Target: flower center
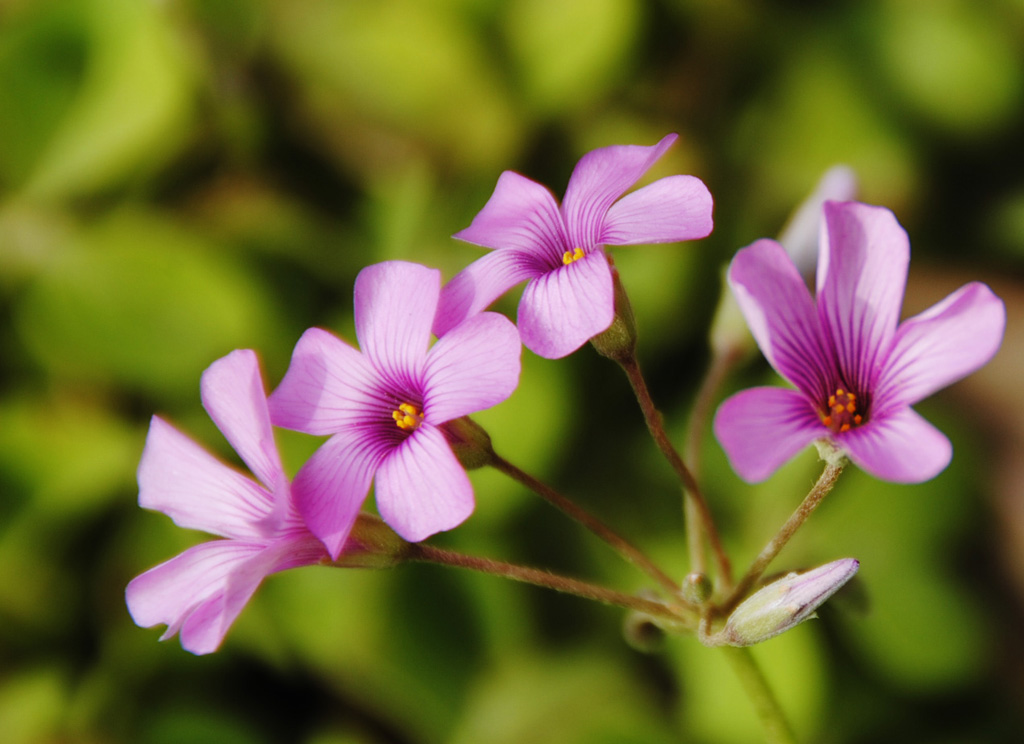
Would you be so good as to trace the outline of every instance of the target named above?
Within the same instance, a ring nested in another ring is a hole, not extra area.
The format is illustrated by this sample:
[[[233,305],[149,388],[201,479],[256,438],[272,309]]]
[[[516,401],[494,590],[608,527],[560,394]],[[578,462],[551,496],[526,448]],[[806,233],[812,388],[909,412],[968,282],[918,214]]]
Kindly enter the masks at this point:
[[[563,255],[562,260],[564,265],[569,265],[574,262],[583,258],[585,254],[581,247],[575,247],[573,251],[565,251]]]
[[[409,403],[402,403],[393,411],[392,416],[398,428],[404,431],[412,431],[419,427],[423,421],[424,415],[417,407]]]
[[[827,409],[820,414],[822,423],[836,433],[842,433],[860,425],[863,421],[863,416],[858,412],[856,395],[841,388],[837,388],[834,395],[829,395]]]

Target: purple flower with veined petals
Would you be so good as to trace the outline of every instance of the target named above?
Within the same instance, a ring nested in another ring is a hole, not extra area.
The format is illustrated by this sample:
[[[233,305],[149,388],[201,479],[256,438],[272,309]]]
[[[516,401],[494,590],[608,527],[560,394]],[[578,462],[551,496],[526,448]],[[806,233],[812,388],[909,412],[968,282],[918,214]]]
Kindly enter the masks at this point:
[[[679,175],[663,178],[620,199],[678,138],[671,133],[654,146],[612,146],[592,151],[577,162],[560,208],[549,189],[510,170],[501,174],[492,197],[467,228],[453,236],[494,250],[460,272],[444,288],[434,329],[438,336],[489,305],[516,284],[529,279],[519,304],[518,323],[523,343],[540,356],[560,359],[608,328],[614,319],[613,278],[603,246],[672,242],[706,237],[712,230],[712,199],[705,185],[696,177]]]
[[[312,564],[328,557],[320,541],[306,529],[291,499],[291,490],[275,446],[263,383],[255,353],[240,349],[213,363],[201,377],[202,402],[215,423],[259,480],[254,480],[223,463],[159,417],[153,416],[138,473],[140,506],[168,514],[177,525],[226,537],[200,544],[134,578],[126,589],[126,601],[133,620],[142,627],[167,624],[162,641],[180,632],[181,646],[195,654],[213,653],[265,576],[285,569]]]
[[[284,380],[269,399],[273,424],[317,435],[333,434],[296,477],[297,505],[311,531],[321,539],[333,557],[338,554],[374,479],[377,506],[383,519],[403,538],[415,542],[462,523],[473,510],[473,490],[446,437],[442,424],[504,401],[518,385],[521,345],[514,325],[498,313],[480,313],[454,328],[427,350],[440,292],[440,272],[416,264],[394,261],[366,267],[357,277],[354,292],[356,333],[362,352],[320,328],[309,329],[298,342]]]
[[[932,479],[948,465],[953,451],[949,440],[909,406],[983,366],[999,349],[1005,325],[1005,306],[984,283],[969,283],[919,315],[898,323],[910,255],[907,235],[888,209],[851,202],[826,202],[817,273],[817,299],[813,298],[795,266],[778,242],[763,239],[738,252],[729,269],[729,282],[759,347],[775,370],[798,389],[766,387],[743,391],[726,400],[715,415],[714,430],[737,474],[751,482],[763,480],[813,440],[828,439],[860,467],[882,480],[913,483]]]

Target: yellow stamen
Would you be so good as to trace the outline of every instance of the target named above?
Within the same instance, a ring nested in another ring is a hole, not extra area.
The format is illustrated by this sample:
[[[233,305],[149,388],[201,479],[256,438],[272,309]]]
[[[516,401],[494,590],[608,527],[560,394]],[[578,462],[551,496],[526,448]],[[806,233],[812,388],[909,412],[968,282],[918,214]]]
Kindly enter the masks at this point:
[[[421,411],[414,405],[407,403],[402,403],[392,413],[392,417],[398,427],[405,431],[415,430],[422,422],[424,417]]]
[[[584,257],[584,250],[580,247],[576,247],[572,252],[568,251],[564,252],[562,260],[564,265],[568,265]]]

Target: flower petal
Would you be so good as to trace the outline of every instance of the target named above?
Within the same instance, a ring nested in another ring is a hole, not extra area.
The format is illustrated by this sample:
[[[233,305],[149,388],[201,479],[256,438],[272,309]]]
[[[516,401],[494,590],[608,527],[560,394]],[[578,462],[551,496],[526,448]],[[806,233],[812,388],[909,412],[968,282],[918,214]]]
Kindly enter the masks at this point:
[[[474,507],[473,490],[466,473],[456,459],[442,432],[431,424],[424,424],[382,462],[376,476],[375,492],[378,509],[383,519],[403,538],[412,542],[418,542],[438,532],[450,529],[462,523],[472,512]]]
[[[900,325],[878,386],[874,406],[884,411],[887,406],[911,405],[976,370],[989,361],[1000,347],[1005,327],[1006,315],[1004,303],[983,283],[971,283],[959,289],[929,309]]]
[[[274,492],[284,486],[284,473],[272,431],[265,390],[256,355],[252,350],[237,350],[215,362],[202,374],[201,393],[204,406],[212,419],[242,459],[263,484]]]
[[[607,329],[614,319],[614,291],[610,269],[604,251],[598,250],[586,254],[583,258],[546,274],[530,282],[525,289],[518,309],[518,324],[523,343],[538,355],[551,359],[561,358],[578,349],[591,338]]]
[[[691,240],[706,237],[713,229],[712,213],[713,203],[710,192],[701,180],[692,176],[677,175],[661,179],[626,196],[611,206],[604,221],[602,232],[598,242],[609,245],[647,244]]]
[[[832,342],[844,383],[859,392],[870,391],[896,330],[905,287],[909,257],[909,239],[889,209],[851,202],[826,202],[824,206],[824,226],[817,275],[818,307],[822,325]]]
[[[466,319],[486,309],[499,297],[518,283],[541,275],[548,270],[535,256],[518,250],[509,249],[492,251],[473,262],[449,281],[442,289],[433,328],[434,332],[439,338]]]
[[[295,503],[309,530],[324,543],[332,559],[336,560],[369,490],[374,473],[385,456],[392,449],[392,444],[374,436],[372,432],[361,429],[346,429],[334,436],[319,448],[298,472],[292,486]]]
[[[760,240],[736,253],[729,269],[728,280],[738,304],[761,351],[775,369],[809,397],[817,398],[833,387],[834,364],[824,339],[811,295],[801,276],[781,245],[771,240]]]
[[[837,443],[860,468],[880,479],[900,483],[919,483],[935,477],[948,465],[952,456],[952,447],[945,435],[910,408],[903,408],[871,421],[836,438]]]
[[[265,543],[231,540],[216,540],[193,546],[175,557],[145,572],[131,581],[126,590],[126,602],[133,621],[141,627],[151,627],[158,624],[166,624],[167,628],[160,640],[165,640],[178,632],[197,608],[207,604],[202,623],[193,623],[193,633],[199,631],[204,636],[202,644],[187,645],[183,635],[183,646],[196,654],[209,653],[217,648],[233,618],[227,620],[215,609],[220,603],[230,574],[265,548]]]
[[[588,249],[600,244],[606,214],[614,202],[642,177],[645,173],[679,137],[675,134],[669,134],[654,146],[619,145],[597,149],[583,156],[577,164],[567,186],[562,208],[570,246]]]
[[[541,259],[548,267],[560,265],[563,252],[570,248],[561,215],[554,197],[547,188],[515,172],[505,170],[499,178],[492,196],[467,228],[455,234],[455,238],[493,249],[509,249]]]
[[[440,339],[429,351],[424,375],[425,383],[424,415],[426,420],[435,425],[496,405],[509,397],[519,383],[521,344],[516,327],[506,317],[493,313],[482,313],[471,318]]]
[[[225,635],[260,585],[265,577],[282,570],[315,563],[327,555],[320,542],[310,535],[301,539],[288,538],[279,540],[239,564],[229,574],[217,593],[207,599],[189,613],[180,629],[181,645],[187,650],[196,654],[211,653],[219,647]]]
[[[139,503],[143,508],[159,511],[172,518],[178,526],[234,538],[259,538],[266,534],[260,523],[275,509],[273,499],[260,485],[214,457],[192,440],[158,417],[153,416],[138,471]]]
[[[742,391],[724,401],[717,411],[713,425],[715,435],[725,451],[733,470],[747,482],[758,482],[764,480],[814,440],[829,434],[829,430],[822,424],[810,403],[799,392],[784,388],[760,387]]]
[[[363,422],[368,407],[376,406],[380,399],[381,382],[367,359],[363,354],[323,329],[311,328],[304,333],[295,347],[287,374],[267,401],[273,425],[317,435],[332,434],[347,426]]]
[[[440,271],[417,264],[403,261],[387,261],[364,268],[356,278],[354,293],[354,314],[357,337],[362,349],[377,371],[392,381],[406,381],[411,374],[414,378],[422,367],[429,343],[440,292]]]

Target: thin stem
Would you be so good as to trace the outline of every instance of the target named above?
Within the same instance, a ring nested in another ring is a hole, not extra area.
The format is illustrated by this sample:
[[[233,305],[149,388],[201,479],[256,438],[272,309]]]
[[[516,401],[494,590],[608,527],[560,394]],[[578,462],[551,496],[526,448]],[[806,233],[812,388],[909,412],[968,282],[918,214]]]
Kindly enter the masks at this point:
[[[730,562],[726,554],[710,511],[696,480],[675,449],[664,428],[661,416],[654,404],[637,361],[634,357],[620,362],[635,393],[649,430],[656,443],[678,476],[699,518],[699,523],[708,539],[717,563],[720,581],[727,590],[732,583]],[[690,540],[691,561],[695,565],[703,565],[700,557],[702,542]]]
[[[723,381],[733,366],[743,355],[741,350],[733,346],[724,351],[714,350],[712,359],[697,394],[684,441],[684,452],[694,478],[698,479],[700,475],[701,451],[702,435],[706,428],[714,400]],[[706,573],[703,529],[698,521],[699,513],[693,499],[684,499],[687,535],[691,557],[691,570],[702,574]]]
[[[649,558],[645,554],[584,509],[549,486],[530,475],[496,454],[492,454],[490,465],[528,488],[592,532],[654,580],[673,597],[678,597],[679,584],[666,574]]]
[[[411,545],[409,559],[476,571],[530,584],[643,613],[688,627],[692,626],[692,619],[679,614],[662,602],[626,594],[584,581],[560,575],[544,570],[517,565],[482,557],[468,555],[421,543]]]
[[[732,666],[749,698],[764,729],[768,744],[795,744],[795,737],[779,704],[767,681],[748,648],[722,647],[722,651]]]
[[[845,466],[828,461],[818,480],[801,503],[774,537],[767,543],[729,597],[718,610],[722,614],[729,614],[755,585],[769,565],[811,514],[834,487]]]
[[[686,461],[695,477],[700,476],[701,448],[702,435],[706,428],[714,401],[723,382],[737,362],[743,358],[744,350],[734,345],[721,350],[714,350],[710,364],[698,390],[684,440],[684,450]]]

